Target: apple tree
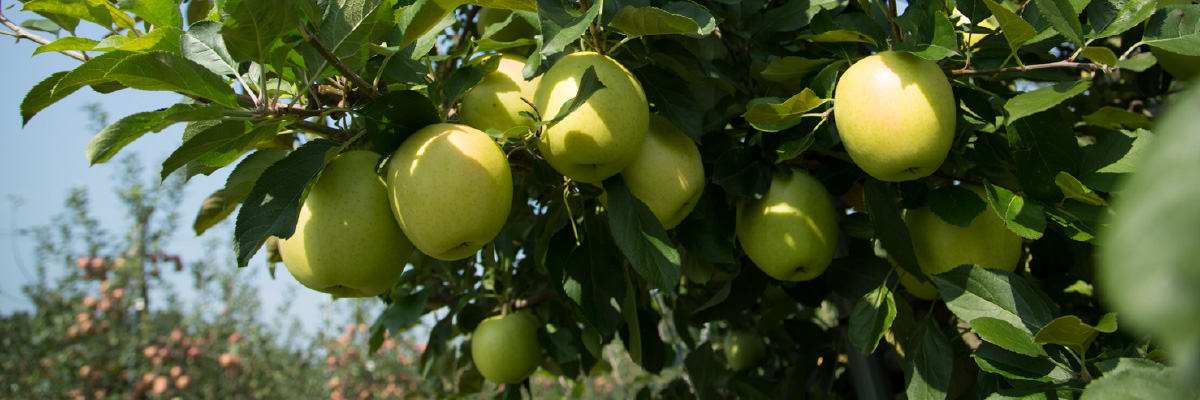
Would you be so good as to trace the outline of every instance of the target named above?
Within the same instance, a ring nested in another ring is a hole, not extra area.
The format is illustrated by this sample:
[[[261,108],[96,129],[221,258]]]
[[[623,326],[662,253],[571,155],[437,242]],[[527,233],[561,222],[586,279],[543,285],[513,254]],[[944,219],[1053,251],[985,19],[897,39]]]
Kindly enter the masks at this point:
[[[19,7],[30,14],[21,25],[0,17],[11,36],[41,43],[35,53],[58,53],[81,61],[76,69],[52,73],[28,90],[19,110],[25,121],[80,89],[178,92],[179,103],[149,106],[102,129],[88,145],[87,162],[103,163],[144,134],[184,124],[182,144],[163,162],[161,175],[188,178],[230,167],[228,182],[196,214],[197,233],[228,217],[235,220],[234,252],[239,266],[253,265],[256,254],[332,275],[313,289],[377,297],[386,307],[370,329],[369,351],[428,316],[435,321],[417,365],[468,395],[489,381],[504,382],[504,396],[534,395],[525,364],[495,373],[496,357],[534,358],[537,374],[578,382],[606,363],[603,348],[617,342],[646,375],[673,378],[644,380],[638,398],[895,398],[1195,398],[1200,375],[1200,301],[1194,175],[1198,168],[1200,91],[1188,88],[1200,67],[1200,6],[1177,0],[892,1],[842,0],[189,0],[30,0]],[[379,244],[297,227],[306,215],[354,216],[384,199],[355,197],[350,188],[310,205],[334,156],[354,150],[370,151],[393,215],[354,227],[359,233],[399,225],[406,237]],[[378,248],[417,248],[373,274],[393,283],[371,293],[350,291],[333,266],[301,251],[278,251],[294,242],[348,256]],[[478,326],[516,314],[521,327],[487,331],[489,348],[471,348]],[[79,36],[81,25],[99,25],[102,36]]]

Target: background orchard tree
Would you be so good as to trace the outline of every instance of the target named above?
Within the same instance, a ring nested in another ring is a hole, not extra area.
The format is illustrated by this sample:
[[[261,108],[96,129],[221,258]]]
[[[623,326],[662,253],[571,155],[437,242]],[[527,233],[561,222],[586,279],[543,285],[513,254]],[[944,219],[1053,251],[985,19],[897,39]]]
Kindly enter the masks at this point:
[[[125,89],[178,92],[182,100],[122,118],[100,131],[88,146],[87,161],[102,164],[143,134],[186,122],[183,144],[163,163],[162,176],[186,178],[234,165],[228,182],[196,216],[197,232],[237,212],[233,247],[239,266],[247,266],[264,243],[292,236],[308,188],[336,153],[363,148],[379,153],[381,169],[407,136],[430,124],[461,121],[459,101],[499,65],[498,51],[527,56],[521,79],[541,77],[568,54],[591,50],[614,60],[637,81],[651,113],[663,116],[698,147],[708,184],[691,214],[668,231],[619,174],[592,185],[563,177],[546,159],[546,137],[558,123],[599,103],[642,104],[610,100],[616,79],[597,66],[580,73],[573,98],[528,99],[530,126],[488,130],[511,164],[513,199],[509,219],[496,237],[472,257],[447,262],[413,251],[400,278],[379,299],[385,307],[368,330],[367,353],[432,313],[436,321],[415,363],[423,373],[437,376],[462,395],[488,389],[467,357],[443,365],[449,354],[466,354],[473,330],[488,316],[526,309],[540,321],[537,337],[544,354],[537,376],[577,382],[613,360],[604,347],[617,342],[646,375],[655,376],[638,389],[638,397],[859,398],[1111,398],[1194,398],[1200,370],[1200,277],[1195,266],[1195,195],[1197,96],[1181,66],[1200,58],[1200,5],[1149,0],[919,1],[775,0],[662,1],[656,0],[232,0],[208,2],[31,0],[21,10],[39,14],[22,27],[3,20],[13,36],[43,43],[37,52],[58,52],[82,61],[77,69],[53,73],[29,91],[20,109],[25,120],[85,86],[102,93]],[[847,69],[868,55],[887,51],[940,70],[947,81],[953,114],[930,112],[937,126],[954,126],[949,148],[940,164],[898,183],[868,176],[841,139],[838,118],[906,117],[911,102],[888,103],[877,113],[834,101]],[[739,209],[791,174],[810,174],[831,194],[839,223],[834,260],[818,278],[797,282],[773,280],[753,263],[735,237]],[[967,264],[925,273],[903,212],[924,207],[949,225],[965,227],[986,211],[1024,241],[1015,271]],[[769,351],[751,367],[728,368],[727,336],[753,331]],[[935,286],[934,300],[923,300],[899,285],[901,274]],[[498,33],[519,19],[539,33],[515,39]],[[513,10],[501,21],[474,28],[484,9]],[[73,35],[85,22],[102,26],[103,38]],[[529,393],[530,380],[502,387],[504,397]],[[982,187],[982,197],[959,185]]]

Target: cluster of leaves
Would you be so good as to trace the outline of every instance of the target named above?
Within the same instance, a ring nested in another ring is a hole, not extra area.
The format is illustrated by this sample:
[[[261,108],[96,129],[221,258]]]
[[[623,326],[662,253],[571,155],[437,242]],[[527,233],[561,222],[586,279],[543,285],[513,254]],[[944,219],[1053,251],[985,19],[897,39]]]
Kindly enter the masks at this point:
[[[88,160],[99,164],[145,133],[186,122],[183,144],[163,163],[162,176],[206,174],[236,162],[226,187],[211,197],[195,222],[199,233],[238,207],[234,247],[242,267],[270,237],[290,237],[307,188],[333,154],[347,148],[367,148],[387,155],[410,133],[430,123],[454,119],[455,102],[496,65],[478,54],[501,50],[531,51],[525,77],[534,78],[568,51],[591,48],[619,60],[640,80],[653,109],[698,143],[710,182],[694,213],[668,233],[618,177],[602,183],[609,203],[601,207],[596,187],[565,181],[519,137],[491,131],[510,151],[516,189],[510,223],[475,259],[444,263],[415,252],[405,273],[382,299],[386,308],[371,329],[370,350],[440,309],[417,366],[446,377],[471,376],[470,362],[436,369],[455,341],[504,304],[533,309],[546,326],[538,331],[549,373],[574,379],[604,363],[601,348],[619,338],[632,360],[651,375],[682,367],[689,376],[642,389],[649,397],[804,397],[846,391],[875,367],[901,376],[909,398],[1069,396],[1133,382],[1160,382],[1170,375],[1147,343],[1115,333],[1115,318],[1092,296],[1093,250],[1120,179],[1136,169],[1160,110],[1184,85],[1158,67],[1150,47],[1200,57],[1200,5],[1157,6],[1154,0],[912,1],[898,14],[895,3],[840,0],[597,1],[527,0],[231,0],[215,2],[202,19],[185,27],[177,4],[170,0],[126,2],[34,0],[24,6],[48,18],[31,24],[72,32],[80,19],[98,24],[112,32],[99,41],[66,35],[38,51],[83,51],[79,68],[54,74],[31,89],[20,109],[25,119],[86,85],[102,93],[125,88],[179,92],[186,98],[177,105],[127,116],[101,131],[88,146]],[[930,178],[891,184],[869,178],[848,159],[828,110],[839,74],[858,58],[890,48],[937,62],[950,76],[958,108],[956,139],[946,163]],[[735,205],[765,193],[774,169],[811,171],[841,203],[843,241],[837,259],[821,279],[800,283],[773,281],[741,254],[733,235]],[[966,265],[936,277],[942,300],[919,302],[898,289],[884,251],[905,271],[921,276],[901,212],[925,205],[950,224],[964,225],[985,209],[982,202],[951,186],[955,182],[981,184],[989,203],[1010,230],[1027,239],[1025,262],[1015,275]],[[773,351],[754,371],[727,372],[712,345],[732,330],[758,331]],[[501,43],[471,30],[478,7],[503,8],[541,28],[539,36]],[[963,40],[966,32],[985,36],[976,44]],[[979,25],[993,17],[997,31]]]

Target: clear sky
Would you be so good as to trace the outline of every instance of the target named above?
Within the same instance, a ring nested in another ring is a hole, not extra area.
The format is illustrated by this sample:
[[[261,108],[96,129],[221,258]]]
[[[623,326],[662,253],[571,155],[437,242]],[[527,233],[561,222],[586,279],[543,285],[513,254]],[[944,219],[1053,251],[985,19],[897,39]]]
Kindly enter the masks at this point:
[[[121,166],[115,159],[106,164],[89,167],[84,155],[87,143],[98,131],[92,128],[84,105],[99,102],[109,114],[109,123],[132,113],[167,107],[179,101],[181,96],[167,92],[143,92],[128,89],[105,95],[84,88],[44,110],[22,128],[19,106],[27,90],[54,72],[71,70],[81,62],[54,52],[30,57],[38,44],[24,40],[14,44],[10,36],[0,36],[0,75],[5,78],[6,95],[0,97],[0,211],[0,315],[19,310],[31,310],[32,306],[20,292],[20,287],[28,281],[16,265],[22,260],[27,270],[31,269],[33,240],[16,234],[16,229],[44,225],[64,210],[63,204],[71,187],[88,187],[92,213],[111,234],[124,235],[122,228],[130,225],[125,216],[125,210],[114,193],[115,177]],[[239,275],[259,287],[265,310],[275,310],[283,301],[292,302],[292,308],[310,332],[319,324],[331,297],[302,288],[280,264],[277,269],[277,279],[272,281],[266,273],[264,251],[260,251],[249,267],[239,271]],[[185,196],[179,209],[181,228],[168,243],[166,253],[180,254],[185,263],[203,259],[203,243],[211,234],[224,235],[223,239],[231,237],[229,231],[209,232],[197,238],[191,229],[193,219],[203,200],[210,194],[224,185],[231,166],[209,176],[197,175],[185,186]],[[117,157],[136,151],[148,175],[157,176],[162,160],[180,144],[183,125],[179,124],[158,133],[147,134],[123,150]],[[19,7],[8,8],[15,2],[5,2],[4,15],[18,23],[35,14],[18,11]],[[183,289],[190,286],[185,274],[172,271],[163,271],[167,279],[178,282],[175,287]],[[24,203],[14,211],[9,196],[20,196]],[[236,268],[233,258],[228,258],[228,268]]]

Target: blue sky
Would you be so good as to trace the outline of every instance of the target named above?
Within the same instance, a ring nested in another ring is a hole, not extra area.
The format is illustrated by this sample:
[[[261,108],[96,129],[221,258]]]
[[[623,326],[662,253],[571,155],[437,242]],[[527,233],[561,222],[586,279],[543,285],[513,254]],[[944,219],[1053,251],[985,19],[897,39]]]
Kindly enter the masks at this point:
[[[22,128],[19,107],[25,93],[37,83],[54,72],[73,69],[80,61],[55,53],[45,53],[30,57],[38,44],[24,40],[14,44],[10,36],[2,36],[0,73],[6,80],[7,95],[0,97],[0,136],[5,144],[0,147],[0,314],[8,314],[17,310],[29,310],[33,307],[20,293],[20,286],[28,282],[17,266],[22,260],[27,270],[31,269],[33,240],[17,235],[12,227],[25,228],[46,224],[64,210],[63,203],[71,187],[88,187],[93,215],[113,235],[123,235],[121,228],[127,225],[124,209],[114,193],[115,176],[121,165],[115,160],[90,168],[83,154],[87,144],[96,133],[82,107],[98,101],[108,113],[110,122],[130,114],[170,106],[181,98],[175,93],[126,90],[102,95],[85,88],[44,110]],[[265,310],[275,310],[283,301],[292,302],[292,313],[297,314],[310,332],[319,325],[330,301],[330,297],[301,287],[279,264],[275,281],[266,273],[264,252],[260,252],[248,267],[238,272],[242,279],[250,280],[259,287]],[[228,230],[206,233],[204,237],[196,237],[191,230],[192,221],[203,200],[210,194],[223,186],[231,166],[208,176],[195,176],[185,187],[185,197],[179,208],[181,228],[169,242],[165,252],[181,255],[185,263],[203,259],[203,242],[211,235],[223,235],[222,240],[231,236]],[[176,125],[161,132],[144,136],[123,150],[119,157],[135,151],[148,174],[156,175],[162,160],[181,143],[182,125]],[[164,276],[184,292],[190,285],[186,272],[178,273],[164,270]],[[33,14],[6,7],[4,15],[19,23]],[[19,196],[24,202],[14,213],[10,196]],[[234,259],[228,258],[228,268],[235,268]]]

